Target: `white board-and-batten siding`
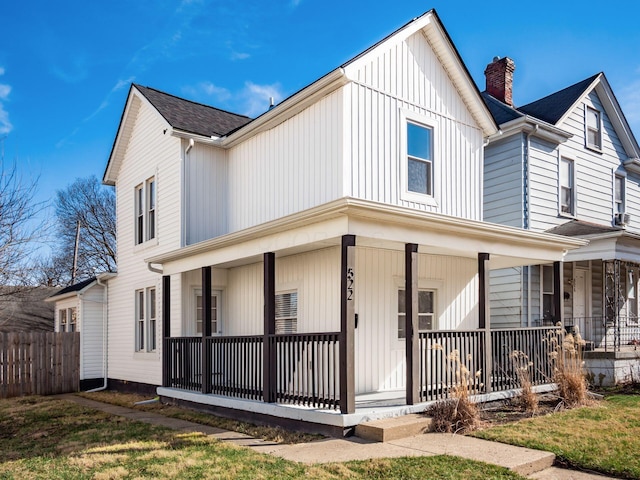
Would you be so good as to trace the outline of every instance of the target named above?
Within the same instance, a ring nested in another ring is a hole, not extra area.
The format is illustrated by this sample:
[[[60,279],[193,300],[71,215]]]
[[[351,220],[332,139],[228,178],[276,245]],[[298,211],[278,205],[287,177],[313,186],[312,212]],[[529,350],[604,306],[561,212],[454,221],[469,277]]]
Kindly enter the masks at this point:
[[[181,190],[182,174],[181,141],[166,132],[167,124],[147,102],[134,96],[133,102],[141,102],[123,160],[118,173],[116,186],[117,208],[117,227],[118,275],[108,281],[109,313],[108,374],[110,378],[157,385],[161,384],[161,323],[162,299],[161,276],[148,270],[145,258],[181,247]],[[135,291],[156,287],[157,329],[156,334],[158,349],[154,352],[135,352]],[[155,176],[157,186],[156,209],[156,238],[139,245],[135,245],[134,202],[135,187]],[[180,319],[181,298],[180,275],[172,275],[171,280],[171,310],[172,318]],[[181,327],[172,324],[172,331],[178,333]]]
[[[345,86],[345,151],[346,159],[344,195],[385,203],[477,220],[482,219],[481,204],[478,199],[482,194],[482,133],[424,35],[420,31],[400,43],[394,43],[364,64],[360,62],[356,71],[347,70],[347,75],[355,81]],[[403,195],[406,188],[402,179],[402,169],[406,168],[406,160],[401,138],[406,125],[405,117],[432,127],[434,150],[434,204],[428,201],[418,202]]]

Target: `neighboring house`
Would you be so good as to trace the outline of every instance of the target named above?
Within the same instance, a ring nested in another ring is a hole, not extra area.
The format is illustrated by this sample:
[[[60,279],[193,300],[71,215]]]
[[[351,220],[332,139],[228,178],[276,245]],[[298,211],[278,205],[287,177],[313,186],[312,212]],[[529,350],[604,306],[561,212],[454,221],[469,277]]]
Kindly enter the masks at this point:
[[[376,413],[369,407],[385,396],[396,406],[386,416],[410,412],[409,406],[446,395],[451,381],[445,355],[457,348],[471,371],[481,370],[485,382],[477,388],[487,392],[500,387],[491,376],[492,336],[488,331],[488,269],[561,261],[565,251],[584,245],[584,241],[482,222],[483,144],[498,128],[434,10],[412,21],[378,43],[253,120],[137,85],[132,85],[103,180],[117,189],[118,275],[108,281],[108,376],[112,385],[157,391],[165,399],[198,403],[235,416],[258,415],[328,425],[341,431]]]
[[[54,324],[56,332],[80,332],[80,389],[84,390],[101,387],[106,381],[106,365],[105,349],[107,338],[106,332],[107,302],[105,282],[115,274],[107,273],[86,280],[59,290],[44,300],[53,304],[55,316]]]
[[[54,309],[45,300],[55,289],[47,287],[13,286],[2,286],[0,290],[0,332],[31,332],[35,331],[54,332]]]
[[[515,66],[510,58],[496,59],[485,70],[487,87],[483,97],[500,127],[500,133],[492,136],[485,150],[484,220],[526,229],[532,232],[546,232],[590,240],[589,244],[567,253],[563,263],[517,267],[491,272],[491,313],[494,326],[534,326],[561,322],[568,327],[578,326],[581,334],[588,341],[587,348],[619,349],[624,345],[640,340],[638,317],[640,266],[640,149],[603,72],[517,109],[513,104],[512,79]],[[611,375],[595,381],[613,382]]]

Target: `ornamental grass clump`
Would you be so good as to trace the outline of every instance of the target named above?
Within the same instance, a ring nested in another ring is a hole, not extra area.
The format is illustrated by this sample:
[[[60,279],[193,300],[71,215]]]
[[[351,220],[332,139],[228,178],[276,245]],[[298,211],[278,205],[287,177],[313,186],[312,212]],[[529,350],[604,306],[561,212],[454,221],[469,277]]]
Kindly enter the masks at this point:
[[[568,332],[559,324],[558,329],[554,330],[549,338],[550,348],[549,355],[553,371],[553,380],[558,388],[558,394],[566,407],[571,408],[587,404],[587,383],[584,368],[583,354],[585,342],[582,338],[577,326],[573,328],[573,333]]]
[[[513,368],[516,374],[521,391],[514,399],[514,403],[519,406],[524,410],[533,414],[537,412],[539,407],[538,396],[533,390],[531,378],[531,371],[533,364],[525,353],[518,350],[513,350],[510,356]]]
[[[470,396],[480,387],[479,380],[481,372],[472,373],[462,361],[458,350],[454,350],[447,357],[449,367],[455,378],[455,383],[450,389],[451,397],[447,399],[438,401],[428,407],[425,413],[433,419],[432,429],[437,432],[450,433],[466,433],[474,430],[478,427],[480,420],[477,405],[470,400]]]

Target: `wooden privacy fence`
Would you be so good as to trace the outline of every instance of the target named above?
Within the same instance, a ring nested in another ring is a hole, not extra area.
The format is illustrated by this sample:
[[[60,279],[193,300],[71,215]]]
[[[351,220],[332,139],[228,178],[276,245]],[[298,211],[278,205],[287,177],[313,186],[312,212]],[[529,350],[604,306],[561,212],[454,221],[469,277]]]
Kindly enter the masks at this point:
[[[43,395],[73,392],[79,390],[79,381],[80,337],[78,332],[70,333],[38,332],[16,332],[14,333],[0,333],[0,398],[6,398],[27,395]]]

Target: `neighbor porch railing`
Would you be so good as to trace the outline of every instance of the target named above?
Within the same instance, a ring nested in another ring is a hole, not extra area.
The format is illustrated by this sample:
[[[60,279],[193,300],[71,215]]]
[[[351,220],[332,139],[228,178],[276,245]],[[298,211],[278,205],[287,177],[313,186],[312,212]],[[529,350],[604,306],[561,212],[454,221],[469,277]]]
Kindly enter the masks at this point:
[[[164,385],[169,387],[239,398],[262,400],[264,392],[263,375],[264,371],[263,357],[264,335],[252,336],[220,336],[204,338],[204,351],[202,337],[170,337],[164,339],[164,354],[166,366]],[[320,408],[339,408],[339,333],[315,333],[308,334],[270,335],[269,340],[275,349],[276,375],[275,396],[276,402],[296,404]],[[209,382],[203,385],[203,371],[210,371]],[[210,362],[210,369],[203,369],[203,354]]]
[[[585,350],[596,349],[603,349],[606,351],[620,351],[622,347],[629,346],[635,347],[640,344],[640,321],[638,317],[630,316],[615,316],[609,317],[598,316],[594,317],[573,317],[564,319],[564,325],[567,331],[572,333],[578,330],[582,339],[586,341]]]

